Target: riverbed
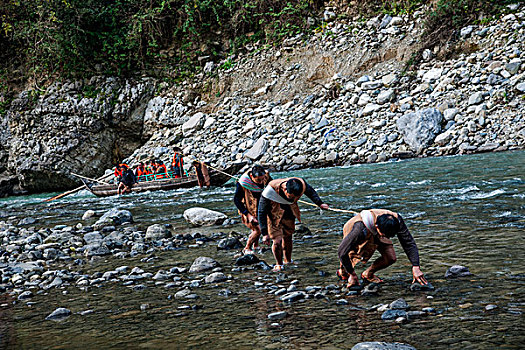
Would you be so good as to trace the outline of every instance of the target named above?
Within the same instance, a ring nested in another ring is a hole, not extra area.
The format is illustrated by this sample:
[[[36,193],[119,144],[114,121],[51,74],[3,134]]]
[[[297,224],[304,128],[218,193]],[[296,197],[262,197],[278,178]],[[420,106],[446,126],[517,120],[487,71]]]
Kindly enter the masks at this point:
[[[280,274],[257,268],[239,268],[234,265],[236,250],[217,250],[216,239],[194,245],[190,242],[173,250],[152,248],[143,254],[121,259],[111,255],[84,260],[81,264],[55,262],[44,270],[69,269],[88,275],[101,274],[121,266],[138,267],[151,274],[174,267],[189,268],[196,257],[205,256],[215,259],[228,279],[219,283],[205,283],[204,279],[209,273],[181,274],[178,281],[186,283],[195,298],[176,298],[175,294],[182,288],[166,288],[166,283],[146,278],[139,281],[143,288],[134,288],[137,284],[124,285],[119,279],[81,288],[72,283],[65,283],[57,288],[45,290],[34,288],[31,300],[16,300],[23,288],[10,289],[0,297],[0,348],[132,348],[192,348],[343,349],[363,341],[382,341],[407,343],[419,349],[508,349],[521,348],[525,342],[523,322],[525,283],[525,260],[523,239],[525,230],[525,151],[431,158],[271,174],[275,177],[302,176],[331,207],[356,211],[369,208],[385,208],[401,213],[419,247],[422,270],[435,289],[416,293],[409,289],[412,281],[410,264],[398,241],[394,239],[398,263],[378,274],[386,281],[375,296],[348,295],[334,273],[338,267],[337,249],[344,224],[353,214],[321,210],[301,204],[303,222],[312,233],[295,234],[293,264]],[[41,200],[54,194],[0,199],[0,221],[15,223],[32,216],[34,229],[91,224],[80,219],[87,209],[101,214],[115,206],[132,212],[135,230],[143,233],[151,224],[169,224],[173,234],[199,234],[208,238],[219,233],[245,238],[249,232],[241,224],[203,228],[191,228],[182,217],[184,210],[198,206],[223,212],[233,219],[239,219],[233,204],[234,183],[208,190],[190,189],[104,198],[97,198],[86,192],[48,203]],[[382,320],[377,305],[389,303],[403,297],[413,310],[434,309],[423,316],[400,323]],[[292,303],[283,302],[274,292],[279,289],[306,291],[309,287],[320,288],[321,294],[307,293],[307,297]],[[468,267],[472,275],[448,280],[444,273],[454,264]],[[45,320],[46,316],[59,307],[69,308],[73,314],[60,322]],[[278,311],[287,311],[284,319],[270,320],[268,315]],[[257,255],[269,264],[274,264],[270,250]]]

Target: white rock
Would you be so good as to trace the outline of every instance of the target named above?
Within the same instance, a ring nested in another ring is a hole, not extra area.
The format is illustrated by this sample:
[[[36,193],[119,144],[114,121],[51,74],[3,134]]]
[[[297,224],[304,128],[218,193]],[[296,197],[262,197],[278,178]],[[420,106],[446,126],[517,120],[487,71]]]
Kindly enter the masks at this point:
[[[301,165],[307,163],[307,160],[305,156],[303,155],[298,156],[293,158],[293,163],[296,164]]]
[[[212,117],[208,117],[210,118],[207,118],[203,126],[204,129],[207,129],[214,125],[216,123],[216,119]]]
[[[381,109],[381,106],[377,104],[371,103],[370,103],[366,105],[362,111],[362,115],[365,116],[372,114],[372,113]]]
[[[255,160],[259,158],[267,151],[268,147],[268,141],[263,137],[265,136],[261,136],[248,152],[247,152],[245,156],[250,159]]]
[[[391,20],[389,24],[391,26],[402,26],[404,24],[404,20],[400,17],[398,16],[394,16]]]
[[[170,237],[171,235],[170,231],[167,229],[165,225],[159,224],[155,224],[148,227],[146,233],[145,238],[147,239],[151,239],[156,240]]]
[[[381,80],[384,86],[388,87],[397,80],[397,76],[393,73],[389,74],[388,74],[382,77]]]
[[[185,137],[190,135],[195,131],[197,131],[201,129],[203,124],[204,118],[204,114],[200,112],[198,113],[197,113],[193,116],[186,122],[182,125],[182,130]]]
[[[187,221],[193,225],[198,226],[209,226],[214,225],[221,224],[227,219],[227,215],[216,211],[210,210],[205,208],[195,207],[196,208],[191,208],[184,211],[183,215],[186,221]]]
[[[441,68],[432,68],[423,75],[422,80],[425,82],[430,83],[439,79],[441,76],[443,72],[443,69]]]
[[[371,98],[368,94],[364,93],[359,97],[359,99],[357,103],[360,106],[364,106],[368,104],[370,102]]]
[[[83,214],[82,219],[83,220],[87,220],[95,215],[95,211],[93,210],[88,210]]]
[[[450,142],[450,141],[453,137],[453,129],[452,129],[447,130],[447,131],[436,136],[434,142],[440,146],[444,146]]]
[[[460,34],[461,37],[465,37],[469,36],[472,32],[474,28],[473,26],[468,26],[461,29]]]
[[[483,93],[481,92],[477,92],[470,96],[468,103],[468,105],[475,105],[481,103],[483,100]]]
[[[390,89],[383,91],[378,95],[377,100],[378,104],[383,104],[392,100],[394,96],[394,90]]]
[[[453,120],[456,115],[458,112],[459,111],[455,108],[450,108],[448,109],[447,109],[443,112],[445,120]]]

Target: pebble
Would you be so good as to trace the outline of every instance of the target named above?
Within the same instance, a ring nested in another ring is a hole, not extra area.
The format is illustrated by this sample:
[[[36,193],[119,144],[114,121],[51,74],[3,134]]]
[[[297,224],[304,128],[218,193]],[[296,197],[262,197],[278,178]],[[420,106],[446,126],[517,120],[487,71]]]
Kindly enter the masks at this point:
[[[268,315],[268,319],[273,320],[279,320],[283,319],[288,315],[286,311],[280,311],[278,312],[271,313]]]

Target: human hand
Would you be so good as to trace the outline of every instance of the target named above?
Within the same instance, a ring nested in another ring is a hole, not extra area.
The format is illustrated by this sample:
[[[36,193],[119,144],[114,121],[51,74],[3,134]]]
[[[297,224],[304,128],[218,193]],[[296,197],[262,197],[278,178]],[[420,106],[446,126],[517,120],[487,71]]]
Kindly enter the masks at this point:
[[[412,283],[414,283],[416,281],[420,283],[422,285],[427,285],[428,283],[424,276],[424,275],[421,271],[419,266],[413,266],[412,269],[413,276],[413,280]]]
[[[271,242],[271,240],[269,236],[268,235],[264,235],[262,239],[262,244],[269,246]]]
[[[347,288],[350,288],[354,286],[358,286],[360,285],[359,280],[357,275],[355,272],[355,271],[350,274],[349,275],[348,281]]]
[[[325,203],[324,203],[320,205],[320,208],[326,210],[330,209],[329,208],[329,205]]]
[[[249,213],[248,212],[247,217],[249,223],[258,224],[258,222],[256,218],[254,216]]]

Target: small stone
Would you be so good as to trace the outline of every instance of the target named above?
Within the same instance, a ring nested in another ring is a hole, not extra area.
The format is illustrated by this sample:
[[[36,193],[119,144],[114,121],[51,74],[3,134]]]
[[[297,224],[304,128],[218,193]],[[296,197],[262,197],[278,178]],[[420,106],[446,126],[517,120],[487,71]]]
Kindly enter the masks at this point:
[[[271,313],[268,315],[268,319],[273,320],[279,320],[283,319],[288,315],[286,311],[280,311],[278,312]]]
[[[220,225],[228,218],[225,214],[215,211],[204,208],[196,207],[185,210],[183,214],[185,220],[195,226],[205,226]]]
[[[486,306],[485,309],[486,311],[490,311],[495,309],[499,307],[498,306],[493,304],[490,304]]]
[[[237,259],[235,263],[236,266],[244,266],[249,265],[256,264],[260,262],[260,259],[256,256],[253,254],[246,254],[248,255],[244,255],[238,258]]]
[[[350,349],[353,350],[415,350],[417,349],[407,344],[399,343],[376,342],[363,342],[355,345]]]
[[[400,298],[396,300],[389,304],[389,309],[402,309],[402,310],[410,308],[406,301],[402,298]]]
[[[95,211],[93,210],[88,210],[83,214],[82,219],[83,220],[87,220],[91,218],[95,215]]]
[[[65,308],[58,308],[50,314],[45,318],[46,320],[59,321],[64,319],[70,316],[71,315],[71,311],[69,309]]]
[[[410,290],[413,291],[431,291],[435,290],[435,288],[429,281],[426,285],[422,285],[418,283],[414,283],[410,286]]]
[[[220,272],[214,272],[206,277],[205,280],[206,283],[217,283],[222,282],[227,280],[227,277],[224,273]]]
[[[170,232],[166,226],[161,224],[156,224],[152,225],[147,228],[145,238],[148,239],[154,240],[158,240],[171,237],[171,233]]]
[[[290,303],[299,300],[303,299],[307,296],[306,295],[304,292],[298,291],[294,291],[296,292],[293,292],[286,294],[280,298],[281,301]]]
[[[476,105],[480,103],[484,100],[483,96],[483,92],[477,92],[470,96],[468,103],[468,105]]]
[[[407,318],[405,317],[399,317],[395,319],[395,322],[398,323],[403,323],[407,321]]]
[[[196,258],[189,270],[190,273],[200,272],[210,270],[221,265],[218,262],[211,258],[207,257],[199,257],[197,258]]]
[[[238,239],[233,237],[228,237],[230,238],[225,238],[219,241],[217,245],[217,249],[220,250],[224,250],[237,249],[242,247],[241,243]]]
[[[29,299],[33,297],[33,293],[30,291],[26,291],[22,293],[18,296],[18,300],[25,300]]]
[[[394,320],[398,318],[399,317],[406,317],[407,314],[405,310],[387,310],[382,314],[381,319],[386,320]]]
[[[463,277],[472,275],[467,267],[459,265],[454,265],[447,270],[445,274],[445,278],[450,278]]]

